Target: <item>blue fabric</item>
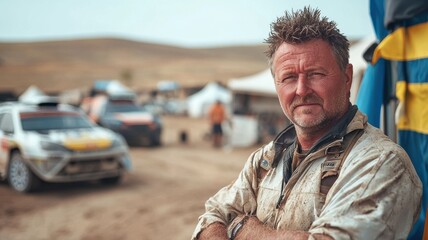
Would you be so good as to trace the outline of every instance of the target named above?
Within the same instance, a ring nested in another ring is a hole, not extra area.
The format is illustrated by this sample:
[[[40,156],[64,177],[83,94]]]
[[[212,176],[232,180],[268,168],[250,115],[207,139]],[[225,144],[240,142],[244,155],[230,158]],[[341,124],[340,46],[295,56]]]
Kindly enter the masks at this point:
[[[420,59],[409,61],[398,61],[397,67],[398,71],[397,72],[399,81],[402,80],[406,81],[408,83],[427,83],[428,81],[428,71],[425,69],[428,69],[428,58],[423,58],[425,59]]]
[[[378,40],[380,41],[384,38],[389,34],[388,30],[386,29],[384,25],[385,7],[385,1],[383,0],[370,0],[370,14],[372,21],[373,27]]]
[[[388,61],[381,59],[374,66],[369,65],[363,77],[357,98],[356,104],[360,110],[368,116],[369,123],[376,127],[380,127],[380,111],[384,100],[385,82],[386,75],[385,74],[385,65]],[[370,12],[373,26],[378,42],[380,42],[388,33],[387,29],[385,29],[384,25],[385,5],[384,0],[370,0]]]
[[[398,79],[391,79],[387,76],[391,76],[386,67],[390,65],[389,61],[381,59],[374,65],[370,65],[364,74],[356,103],[361,111],[367,115],[369,123],[377,127],[380,127],[380,111],[384,100],[384,96],[392,93],[385,92],[389,89],[387,82],[389,85],[396,83],[391,81],[396,80],[405,81],[411,83],[421,83],[428,82],[428,59],[420,59],[406,62],[400,61],[397,65],[397,69]],[[398,142],[408,153],[423,184],[423,190],[422,209],[420,216],[409,235],[407,239],[416,240],[421,240],[423,235],[425,219],[428,201],[428,135],[411,131],[398,130]],[[370,0],[370,11],[372,22],[378,41],[381,42],[389,33],[384,25],[385,5],[384,0]],[[394,27],[405,26],[409,26],[428,21],[428,13],[422,13],[410,20],[393,23]],[[421,111],[428,111],[428,109],[421,109]],[[419,96],[424,98],[427,96]]]
[[[426,134],[406,130],[398,129],[398,142],[406,151],[409,155],[422,182],[423,186],[422,208],[419,219],[418,219],[409,235],[408,239],[415,240],[423,239],[424,226],[428,201],[428,135]],[[428,58],[419,59],[410,61],[399,61],[397,64],[397,68],[398,80],[407,82],[408,83],[428,83]],[[407,27],[424,22],[428,22],[428,12],[414,17],[414,18],[395,24],[398,26],[403,26]],[[416,97],[420,99],[428,99],[428,92],[421,91]],[[428,112],[428,103],[427,105],[421,106],[419,110],[424,113]],[[427,118],[427,115],[425,114],[423,118]],[[407,117],[412,118],[412,115]]]
[[[385,60],[380,59],[375,66],[369,65],[366,70],[363,77],[361,85],[359,90],[357,99],[356,104],[361,112],[365,113],[368,117],[368,122],[374,126],[380,128],[380,117],[381,107],[383,103],[384,83]]]
[[[399,144],[405,149],[412,160],[415,168],[423,184],[422,210],[419,218],[417,222],[414,226],[412,231],[410,234],[408,239],[412,239],[418,240],[422,239],[424,225],[427,208],[428,198],[428,135],[414,132],[412,131],[404,131],[402,130],[398,132]]]

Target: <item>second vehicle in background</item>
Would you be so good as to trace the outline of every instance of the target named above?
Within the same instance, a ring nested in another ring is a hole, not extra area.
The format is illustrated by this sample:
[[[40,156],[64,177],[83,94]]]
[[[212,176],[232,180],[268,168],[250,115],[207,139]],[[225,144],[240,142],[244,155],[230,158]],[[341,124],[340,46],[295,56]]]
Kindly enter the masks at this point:
[[[153,114],[141,106],[137,105],[133,100],[125,99],[119,99],[109,98],[101,107],[100,114],[97,120],[97,123],[102,126],[110,129],[122,135],[130,146],[157,146],[161,145],[162,124],[159,116]]]
[[[126,141],[130,146],[157,146],[161,145],[162,124],[159,116],[136,103],[136,94],[130,89],[123,85],[118,80],[96,80],[90,94],[82,103],[81,107],[89,116],[91,120],[101,126],[112,130],[122,135]]]

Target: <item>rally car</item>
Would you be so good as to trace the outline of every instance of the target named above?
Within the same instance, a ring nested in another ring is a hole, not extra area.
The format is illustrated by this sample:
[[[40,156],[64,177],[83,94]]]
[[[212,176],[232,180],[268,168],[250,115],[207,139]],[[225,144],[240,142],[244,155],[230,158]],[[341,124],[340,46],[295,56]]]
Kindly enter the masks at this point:
[[[36,189],[44,182],[69,182],[95,180],[100,180],[107,183],[117,183],[126,171],[132,167],[127,144],[120,135],[91,123],[85,114],[77,108],[71,106],[54,103],[26,104],[14,102],[0,104],[0,179],[8,181],[11,187],[20,192],[28,192]]]
[[[110,129],[122,135],[130,146],[157,146],[161,145],[162,122],[158,116],[150,112],[143,107],[136,104],[134,100],[109,98],[101,107],[100,114],[97,123],[102,126]]]

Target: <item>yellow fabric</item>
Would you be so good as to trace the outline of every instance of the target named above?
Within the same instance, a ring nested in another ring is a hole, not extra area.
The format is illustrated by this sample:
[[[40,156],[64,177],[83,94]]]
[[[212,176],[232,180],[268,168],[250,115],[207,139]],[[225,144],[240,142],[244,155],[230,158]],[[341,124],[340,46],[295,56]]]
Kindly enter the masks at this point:
[[[404,106],[404,109],[398,118],[397,127],[400,130],[409,130],[425,134],[428,134],[428,109],[426,106],[428,103],[428,83],[407,83],[403,81],[399,81],[396,85],[396,96]]]
[[[407,28],[401,27],[399,28],[389,35],[383,39],[383,41],[379,44],[375,50],[373,55],[372,64],[374,64],[381,58],[390,60],[403,61],[414,60],[424,58],[428,58],[428,22],[408,27]]]

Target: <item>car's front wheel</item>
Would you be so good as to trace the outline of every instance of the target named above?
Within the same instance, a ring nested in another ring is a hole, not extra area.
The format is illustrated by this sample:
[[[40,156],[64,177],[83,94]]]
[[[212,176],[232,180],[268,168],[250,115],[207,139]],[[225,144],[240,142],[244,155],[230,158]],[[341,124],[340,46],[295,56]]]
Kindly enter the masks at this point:
[[[8,171],[8,182],[12,188],[19,192],[28,192],[36,190],[40,185],[40,181],[38,177],[34,175],[34,174],[25,163],[22,156],[19,152],[14,152],[11,157],[9,166]]]

